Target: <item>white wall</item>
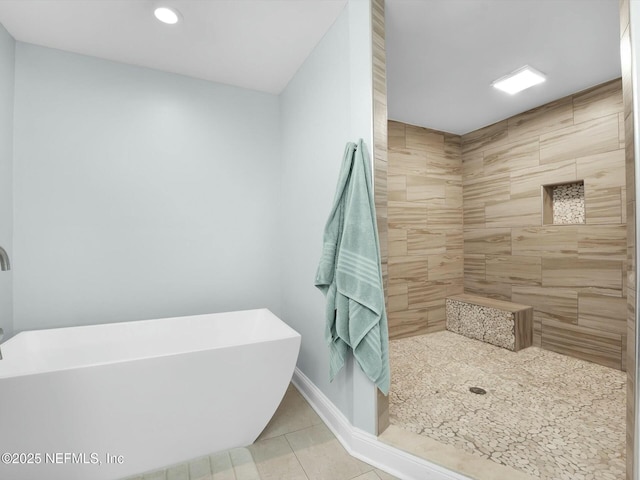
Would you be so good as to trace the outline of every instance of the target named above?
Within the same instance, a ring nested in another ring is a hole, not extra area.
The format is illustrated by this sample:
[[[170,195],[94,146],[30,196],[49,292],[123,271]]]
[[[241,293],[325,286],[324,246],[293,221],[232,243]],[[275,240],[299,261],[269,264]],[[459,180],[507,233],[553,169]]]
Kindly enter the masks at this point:
[[[13,146],[13,116],[14,94],[14,48],[15,42],[1,24],[0,27],[0,244],[8,253],[13,262],[13,244],[12,240],[13,230],[12,168]],[[0,272],[0,328],[3,328],[6,336],[10,336],[12,332],[13,300],[12,285],[13,271]]]
[[[18,42],[16,46],[14,205],[14,319],[15,331],[264,307],[280,312],[279,211],[279,109],[277,96],[40,47]]]
[[[328,379],[328,348],[324,339],[324,296],[313,285],[322,247],[323,230],[331,208],[346,142],[364,138],[371,154],[372,125],[370,9],[368,0],[351,0],[336,22],[308,58],[281,95],[282,166],[283,258],[282,284],[283,290],[283,319],[302,334],[302,347],[297,365],[329,398],[355,426],[373,433],[375,426],[375,388],[352,361],[331,384]]]

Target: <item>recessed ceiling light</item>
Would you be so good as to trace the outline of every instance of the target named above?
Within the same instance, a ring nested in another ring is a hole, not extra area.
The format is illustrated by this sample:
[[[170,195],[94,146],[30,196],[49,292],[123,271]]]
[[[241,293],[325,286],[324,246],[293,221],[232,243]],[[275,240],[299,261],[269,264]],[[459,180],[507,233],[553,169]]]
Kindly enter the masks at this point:
[[[540,83],[544,82],[546,79],[545,75],[531,67],[526,65],[511,73],[494,81],[491,85],[496,88],[510,94],[514,94]]]
[[[179,21],[180,17],[178,11],[172,8],[166,7],[159,7],[154,10],[154,14],[157,19],[162,22],[168,24],[175,24]]]

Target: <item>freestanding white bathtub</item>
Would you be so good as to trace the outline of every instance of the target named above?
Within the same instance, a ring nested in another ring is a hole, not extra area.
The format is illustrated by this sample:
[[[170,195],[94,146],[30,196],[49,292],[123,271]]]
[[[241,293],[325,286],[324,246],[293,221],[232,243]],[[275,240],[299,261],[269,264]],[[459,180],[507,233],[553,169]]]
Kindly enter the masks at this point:
[[[20,333],[0,346],[4,358],[0,363],[0,479],[15,480],[92,480],[117,479],[230,448],[251,444],[265,427],[283,397],[293,373],[300,346],[300,335],[266,309],[25,332]]]

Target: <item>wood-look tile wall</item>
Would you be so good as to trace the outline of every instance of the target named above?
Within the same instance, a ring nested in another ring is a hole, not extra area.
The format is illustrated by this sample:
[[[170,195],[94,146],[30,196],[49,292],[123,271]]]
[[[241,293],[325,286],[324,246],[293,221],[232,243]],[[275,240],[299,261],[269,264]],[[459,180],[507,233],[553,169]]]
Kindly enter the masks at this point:
[[[620,0],[620,44],[622,75],[622,88],[624,129],[626,194],[623,200],[623,211],[626,207],[627,234],[626,241],[626,258],[627,262],[626,283],[627,302],[626,307],[626,331],[627,341],[623,346],[623,364],[627,371],[627,390],[626,403],[627,407],[626,426],[626,480],[636,479],[636,472],[633,464],[635,440],[634,436],[635,426],[635,355],[636,303],[636,237],[635,233],[636,225],[636,218],[635,165],[634,160],[635,154],[634,135],[632,72],[632,64],[629,13],[629,0]]]
[[[371,0],[372,51],[373,101],[374,109],[373,113],[374,165],[374,198],[376,209],[376,217],[380,242],[381,264],[385,294],[385,301],[388,311],[388,258],[387,177],[388,162],[387,147],[387,102],[386,69],[385,26],[385,0]],[[389,403],[387,398],[377,389],[377,433],[381,434],[389,425]]]
[[[463,233],[461,140],[459,136],[390,121],[388,125],[388,253],[389,291],[388,314],[391,339],[445,329],[445,296],[463,293]]]
[[[462,136],[464,236],[464,292],[530,305],[534,306],[534,345],[620,369],[625,367],[627,327],[627,221],[625,171],[625,131],[622,82],[618,79],[526,112],[477,131]],[[542,185],[585,180],[586,223],[578,225],[542,225]]]
[[[387,140],[388,136],[387,127],[387,100],[386,77],[386,60],[384,14],[384,0],[371,0],[372,44],[372,55],[373,63],[372,67],[373,87],[373,116],[374,126],[373,130],[374,152],[374,197],[381,253],[381,263],[386,301],[388,301],[388,265],[387,188],[387,169],[388,165]]]

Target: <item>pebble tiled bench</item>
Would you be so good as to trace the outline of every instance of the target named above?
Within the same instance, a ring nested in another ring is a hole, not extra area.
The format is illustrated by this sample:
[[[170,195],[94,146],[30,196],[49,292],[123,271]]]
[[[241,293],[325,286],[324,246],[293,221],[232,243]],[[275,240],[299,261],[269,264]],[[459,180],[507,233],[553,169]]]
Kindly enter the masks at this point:
[[[533,337],[533,310],[531,306],[504,301],[468,294],[462,294],[446,297],[446,328],[450,331],[514,351],[531,346]]]

